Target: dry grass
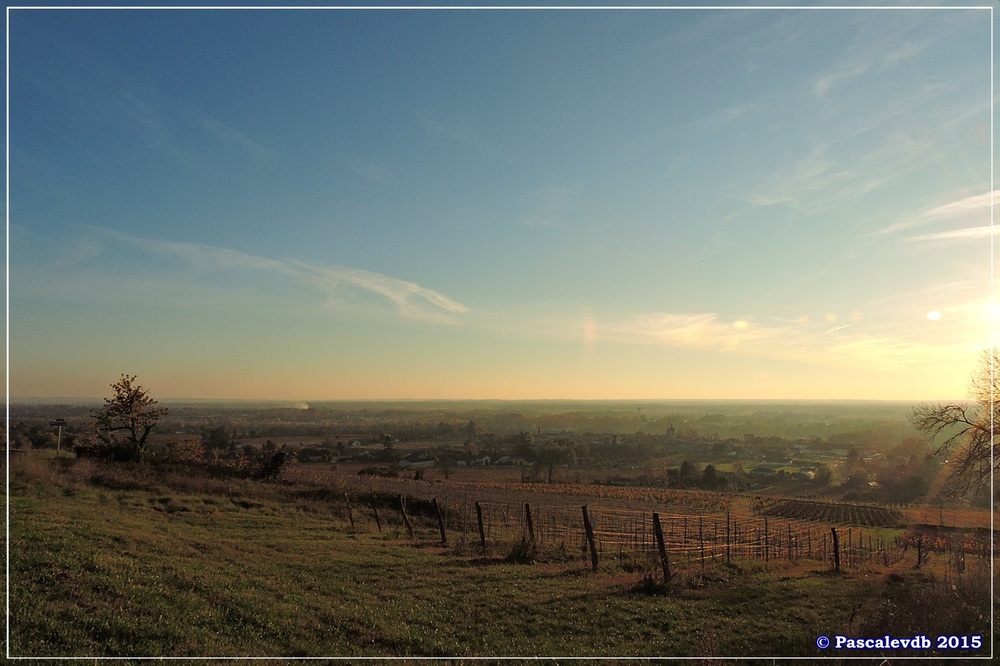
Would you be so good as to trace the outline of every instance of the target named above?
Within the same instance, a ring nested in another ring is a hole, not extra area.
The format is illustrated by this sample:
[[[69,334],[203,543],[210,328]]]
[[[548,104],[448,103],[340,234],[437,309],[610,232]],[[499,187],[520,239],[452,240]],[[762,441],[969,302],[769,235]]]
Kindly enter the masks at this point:
[[[161,495],[210,495],[258,501],[293,501],[303,498],[315,500],[320,489],[324,498],[342,498],[344,488],[332,479],[313,474],[297,465],[290,466],[277,481],[255,481],[245,477],[212,472],[203,466],[189,465],[121,464],[85,458],[66,458],[56,459],[46,454],[26,454],[12,461],[12,481],[32,487],[36,491],[62,489],[64,493],[91,487],[97,487],[112,491],[143,491]]]
[[[984,509],[957,507],[918,506],[901,510],[911,524],[941,525],[958,528],[975,528],[990,529],[991,511]]]
[[[878,598],[863,605],[858,614],[857,636],[880,636],[885,634],[902,637],[925,633],[933,640],[939,635],[967,635],[971,633],[981,635],[986,646],[990,643],[990,607],[997,602],[990,599],[990,569],[988,560],[970,558],[961,575],[953,571],[949,574],[939,572],[941,567],[902,570],[885,576]],[[954,656],[954,651],[937,651],[936,646],[929,651],[919,651],[921,656]]]
[[[255,654],[273,656],[363,655],[486,656],[533,654],[570,655],[701,655],[709,664],[713,655],[817,655],[815,635],[864,631],[981,632],[989,611],[987,562],[969,562],[961,577],[936,555],[917,572],[911,559],[885,569],[874,565],[836,575],[814,561],[713,564],[703,573],[681,568],[662,595],[629,592],[644,575],[657,576],[656,562],[605,558],[596,574],[578,554],[528,566],[501,563],[502,552],[484,558],[474,543],[459,550],[440,548],[432,521],[418,525],[418,540],[407,540],[398,522],[379,534],[370,521],[348,528],[342,488],[324,466],[294,466],[275,483],[212,475],[204,469],[104,463],[88,460],[58,462],[41,456],[19,459],[13,467],[14,653],[46,656],[89,653],[107,655]]]

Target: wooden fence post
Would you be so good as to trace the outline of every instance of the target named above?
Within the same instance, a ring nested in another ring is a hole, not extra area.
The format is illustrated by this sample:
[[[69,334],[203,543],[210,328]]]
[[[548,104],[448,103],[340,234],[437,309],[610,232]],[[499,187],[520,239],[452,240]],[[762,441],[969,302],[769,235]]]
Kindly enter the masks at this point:
[[[468,500],[466,495],[463,499],[462,529],[462,533],[461,542],[464,545],[466,538],[467,533],[468,517]]]
[[[683,520],[683,536],[682,545],[683,549],[686,554],[687,564],[690,565],[691,555],[690,551],[687,546],[688,536],[688,520],[686,515]]]
[[[766,515],[764,518],[764,556],[765,562],[769,561],[769,534],[768,519]]]
[[[593,571],[596,571],[598,567],[598,556],[593,529],[588,512],[587,505],[583,505],[582,510],[585,532],[591,555],[592,567]]]
[[[404,495],[400,493],[399,498],[399,507],[405,524],[409,532],[411,538],[414,538],[414,531],[412,525],[406,512],[405,507]]]
[[[524,504],[526,523],[531,546],[536,545],[536,540],[530,505],[528,502]]]
[[[727,508],[726,517],[726,563],[729,564],[731,563],[731,531],[730,512]]]
[[[841,569],[840,564],[840,560],[839,541],[837,533],[836,528],[831,528],[832,535],[833,555],[834,559],[835,571],[840,572]]]
[[[352,531],[355,527],[355,523],[354,521],[352,508],[349,499],[347,492],[345,492],[344,495],[345,500],[348,512],[349,520],[351,525]]]
[[[484,528],[482,509],[479,501],[475,501],[475,506],[477,515],[478,529],[483,553],[486,554],[487,548],[486,538]]]
[[[382,532],[382,526],[380,517],[377,506],[373,506],[374,516],[376,521],[377,527],[379,532]]]
[[[667,552],[665,547],[664,538],[659,516],[658,512],[653,512],[652,516],[654,533],[656,541],[664,577],[664,583],[668,583],[671,577]]]
[[[699,515],[699,535],[700,551],[701,571],[704,575],[705,561],[705,554],[703,532],[703,518]]]
[[[436,498],[433,498],[432,502],[435,510],[441,538],[442,545],[447,546],[447,539],[445,526],[440,508]]]

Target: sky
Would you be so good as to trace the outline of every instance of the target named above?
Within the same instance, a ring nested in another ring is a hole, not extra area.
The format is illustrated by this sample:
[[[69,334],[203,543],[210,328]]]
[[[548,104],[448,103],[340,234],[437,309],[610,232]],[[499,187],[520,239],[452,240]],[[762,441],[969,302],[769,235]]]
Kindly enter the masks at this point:
[[[176,9],[8,9],[8,397],[103,397],[122,373],[135,374],[157,399],[840,399],[929,401],[964,398],[997,316],[992,303],[991,9],[815,9],[773,9]]]

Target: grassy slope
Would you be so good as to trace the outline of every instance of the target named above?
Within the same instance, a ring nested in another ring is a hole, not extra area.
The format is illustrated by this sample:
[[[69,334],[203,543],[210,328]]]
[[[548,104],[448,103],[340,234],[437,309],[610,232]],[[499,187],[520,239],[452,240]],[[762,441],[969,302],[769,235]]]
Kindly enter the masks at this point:
[[[645,595],[629,590],[643,575],[609,565],[595,575],[583,561],[515,566],[435,547],[430,526],[421,533],[427,540],[413,544],[399,532],[351,531],[330,503],[257,496],[212,493],[168,494],[155,487],[112,490],[53,475],[47,479],[13,480],[11,511],[11,649],[12,655],[61,656],[285,656],[690,655],[816,656],[815,636],[858,629],[858,610],[885,586],[885,575],[873,572],[834,576],[778,564],[712,568],[706,578],[679,577],[669,595]]]

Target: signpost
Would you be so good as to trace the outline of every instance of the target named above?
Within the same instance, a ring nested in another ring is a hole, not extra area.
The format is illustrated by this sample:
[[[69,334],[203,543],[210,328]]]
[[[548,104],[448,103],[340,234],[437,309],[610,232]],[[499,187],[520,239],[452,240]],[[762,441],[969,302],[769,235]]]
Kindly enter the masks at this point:
[[[60,455],[61,445],[61,438],[62,428],[67,425],[67,421],[61,418],[50,421],[50,426],[58,426],[57,447],[57,457],[61,456]]]

